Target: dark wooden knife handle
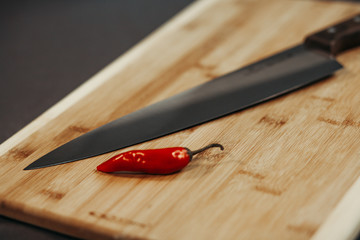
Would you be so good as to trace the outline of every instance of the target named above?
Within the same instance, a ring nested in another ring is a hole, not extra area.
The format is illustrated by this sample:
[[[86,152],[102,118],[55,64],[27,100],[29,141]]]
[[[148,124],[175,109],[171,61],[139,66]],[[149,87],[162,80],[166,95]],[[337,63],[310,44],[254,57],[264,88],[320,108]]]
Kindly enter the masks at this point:
[[[325,29],[309,36],[305,40],[305,44],[308,48],[313,49],[321,50],[329,55],[334,56],[346,50],[360,45],[360,13],[350,19]]]

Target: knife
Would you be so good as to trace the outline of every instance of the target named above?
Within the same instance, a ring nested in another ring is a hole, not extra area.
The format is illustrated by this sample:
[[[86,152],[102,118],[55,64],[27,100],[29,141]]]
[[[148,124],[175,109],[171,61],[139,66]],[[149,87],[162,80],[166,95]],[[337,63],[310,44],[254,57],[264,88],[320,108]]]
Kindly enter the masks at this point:
[[[303,43],[230,73],[169,98],[139,110],[106,124],[83,135],[59,147],[30,164],[24,170],[34,169],[66,163],[88,158],[150,140],[210,121],[246,108],[295,90],[325,78],[343,67],[333,57],[346,50],[360,45],[360,13],[350,19],[308,36]]]

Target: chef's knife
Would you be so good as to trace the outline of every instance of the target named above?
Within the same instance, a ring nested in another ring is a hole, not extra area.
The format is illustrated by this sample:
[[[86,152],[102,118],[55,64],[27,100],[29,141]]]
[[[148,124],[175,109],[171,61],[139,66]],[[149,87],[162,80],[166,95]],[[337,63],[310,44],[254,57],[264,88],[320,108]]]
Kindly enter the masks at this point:
[[[71,162],[95,156],[146,141],[185,129],[226,115],[254,105],[305,86],[316,81],[324,78],[342,67],[333,57],[344,50],[360,45],[360,14],[346,21],[325,29],[306,38],[305,42],[282,52],[213,80],[127,115],[102,126],[83,135],[63,145],[40,158],[25,168],[25,170],[40,168]]]

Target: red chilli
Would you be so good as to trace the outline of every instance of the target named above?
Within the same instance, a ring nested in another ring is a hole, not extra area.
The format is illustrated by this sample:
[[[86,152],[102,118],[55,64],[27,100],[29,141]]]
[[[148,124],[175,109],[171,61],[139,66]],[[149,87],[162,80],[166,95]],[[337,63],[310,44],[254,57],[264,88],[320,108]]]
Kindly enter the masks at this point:
[[[198,150],[192,151],[187,148],[179,147],[167,148],[159,149],[139,150],[135,150],[127,152],[122,153],[113,157],[96,167],[98,171],[107,172],[137,172],[153,174],[168,174],[173,173],[179,171],[185,167],[192,160],[193,156],[210,148],[219,147],[222,151],[224,148],[222,145],[215,143],[207,146]]]

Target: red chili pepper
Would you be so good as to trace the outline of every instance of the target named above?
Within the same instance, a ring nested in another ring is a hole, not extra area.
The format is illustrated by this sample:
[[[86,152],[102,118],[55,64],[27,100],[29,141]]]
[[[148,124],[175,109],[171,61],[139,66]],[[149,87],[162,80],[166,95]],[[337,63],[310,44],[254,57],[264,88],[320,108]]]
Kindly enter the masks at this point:
[[[104,172],[116,172],[120,171],[131,172],[138,172],[154,174],[168,174],[173,173],[179,171],[185,167],[192,159],[194,155],[212,147],[218,147],[222,150],[224,149],[222,145],[218,144],[211,144],[196,151],[192,151],[187,148],[180,147],[166,148],[161,149],[139,150],[135,150],[119,154],[113,157],[108,160],[97,166],[97,170]]]

